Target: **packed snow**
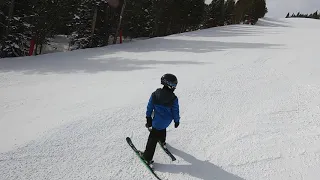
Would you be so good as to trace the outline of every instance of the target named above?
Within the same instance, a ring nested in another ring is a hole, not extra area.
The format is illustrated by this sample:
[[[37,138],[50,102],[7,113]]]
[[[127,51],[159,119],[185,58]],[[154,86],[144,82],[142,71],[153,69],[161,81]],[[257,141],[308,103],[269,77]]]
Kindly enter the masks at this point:
[[[171,125],[168,129],[167,138],[168,148],[178,159],[173,162],[158,146],[154,157],[156,173],[163,179],[186,180],[196,179],[215,180],[302,180],[318,180],[320,169],[320,104],[319,37],[320,21],[308,19],[277,19],[263,18],[255,25],[233,25],[132,42],[100,48],[80,50],[29,57],[0,59],[0,180],[84,179],[127,180],[154,179],[153,175],[143,165],[125,141],[125,137],[131,137],[132,141],[140,150],[144,150],[148,136],[148,131],[145,127],[145,113],[148,100],[151,94],[156,88],[160,87],[160,77],[166,73],[174,73],[178,78],[179,84],[175,92],[180,101],[181,125],[176,129]]]

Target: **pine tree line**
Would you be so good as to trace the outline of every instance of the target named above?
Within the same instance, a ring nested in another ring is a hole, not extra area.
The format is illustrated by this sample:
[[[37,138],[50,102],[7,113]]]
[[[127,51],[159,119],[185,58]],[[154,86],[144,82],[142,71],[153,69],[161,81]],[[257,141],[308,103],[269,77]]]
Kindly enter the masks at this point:
[[[117,8],[111,7],[106,0],[2,0],[0,4],[0,57],[5,57],[26,56],[28,52],[31,40],[35,40],[36,48],[35,54],[41,54],[42,45],[48,43],[49,38],[59,35],[68,35],[70,39],[70,44],[79,49],[103,46],[108,45],[109,38],[116,35],[121,11],[123,9],[121,28],[123,35],[131,38],[142,37],[155,37],[164,36],[172,34],[225,25],[242,23],[248,21],[253,24],[267,13],[267,9],[265,0],[212,0],[211,4],[206,5],[204,0],[121,0]]]
[[[286,16],[286,18],[293,18],[297,17],[302,18],[307,18],[320,19],[320,13],[319,15],[318,11],[315,12],[310,14],[303,14],[299,12],[296,14],[293,13],[291,16],[289,12]]]

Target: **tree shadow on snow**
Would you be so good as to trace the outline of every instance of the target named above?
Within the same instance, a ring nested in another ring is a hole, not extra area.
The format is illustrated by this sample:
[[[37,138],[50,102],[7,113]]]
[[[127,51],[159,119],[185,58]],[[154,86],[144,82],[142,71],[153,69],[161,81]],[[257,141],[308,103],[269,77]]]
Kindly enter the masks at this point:
[[[261,18],[255,25],[241,24],[236,24],[211,28],[203,29],[195,31],[182,33],[178,34],[179,36],[192,37],[227,37],[246,36],[259,36],[262,34],[277,34],[282,33],[286,30],[280,29],[275,29],[275,27],[291,27],[289,23],[288,22],[270,18],[264,17],[266,18]],[[272,28],[274,29],[269,29]]]
[[[191,32],[183,33],[179,34],[179,36],[192,37],[229,37],[244,36],[248,36],[248,38],[251,36],[259,36],[262,34],[278,34],[284,31],[278,30],[267,31],[265,30],[270,28],[266,25],[263,27],[255,25],[242,25],[234,24],[236,25],[231,25],[204,29]]]
[[[38,60],[36,59],[12,59],[0,60],[0,72],[8,72],[13,71],[18,72],[22,72],[25,74],[36,74],[59,73],[72,73],[76,72],[93,73],[97,73],[107,71],[130,71],[146,69],[151,69],[159,65],[180,65],[187,64],[191,65],[202,64],[201,62],[196,62],[179,60],[172,59],[171,61],[151,60],[141,60],[119,57],[108,57],[95,59],[91,59],[91,57],[72,57],[63,59],[63,58],[50,59],[43,58]]]
[[[215,165],[207,161],[202,161],[197,159],[191,155],[184,152],[173,147],[168,145],[168,147],[172,153],[182,158],[187,162],[191,164],[189,165],[177,165],[173,164],[167,165],[156,163],[154,163],[155,167],[156,167],[156,171],[163,172],[174,173],[178,174],[182,173],[184,174],[188,174],[193,177],[205,180],[244,180],[244,179],[240,177],[230,173]]]
[[[292,26],[285,22],[277,21],[267,19],[263,19],[259,21],[255,24],[255,26],[266,27],[292,27]]]
[[[129,43],[115,45],[99,48],[78,50],[69,52],[48,54],[33,57],[11,58],[0,59],[0,72],[18,71],[27,74],[32,74],[36,73],[40,74],[53,73],[72,73],[76,72],[97,73],[107,71],[129,71],[155,68],[159,65],[196,65],[210,63],[207,57],[205,62],[198,58],[194,53],[204,53],[237,49],[276,49],[283,48],[283,45],[279,44],[275,44],[251,42],[224,42],[198,38],[202,35],[200,34],[194,37],[174,36],[154,38],[146,40]],[[213,61],[216,57],[212,56]],[[185,53],[191,53],[190,56]]]
[[[279,44],[266,43],[252,42],[228,42],[208,40],[200,40],[193,38],[180,39],[180,35],[176,37],[172,37],[156,38],[139,42],[137,42],[138,47],[132,46],[128,47],[123,51],[130,52],[150,52],[155,51],[178,52],[204,53],[234,49],[278,49],[283,48],[283,45]]]

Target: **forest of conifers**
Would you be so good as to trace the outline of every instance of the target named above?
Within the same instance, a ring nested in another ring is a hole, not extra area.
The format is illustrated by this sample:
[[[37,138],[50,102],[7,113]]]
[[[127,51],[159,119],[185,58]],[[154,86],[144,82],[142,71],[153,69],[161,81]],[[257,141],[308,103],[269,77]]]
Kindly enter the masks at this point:
[[[117,36],[120,30],[123,36],[132,38],[143,37],[156,37],[208,28],[233,24],[245,23],[249,23],[253,24],[267,13],[266,0],[213,0],[210,4],[206,4],[204,0],[120,0],[119,5],[115,7],[108,4],[108,0],[1,0],[0,5],[0,57],[8,57],[27,56],[31,40],[35,41],[36,47],[35,54],[40,54],[42,45],[48,43],[50,39],[56,35],[67,35],[70,43],[78,49],[107,46],[111,37]],[[121,22],[120,17],[121,12],[123,12]]]

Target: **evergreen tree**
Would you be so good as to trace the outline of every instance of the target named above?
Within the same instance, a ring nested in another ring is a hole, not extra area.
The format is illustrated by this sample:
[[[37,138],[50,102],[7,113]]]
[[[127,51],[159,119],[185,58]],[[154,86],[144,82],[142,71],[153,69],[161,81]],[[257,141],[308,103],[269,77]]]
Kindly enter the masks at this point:
[[[289,12],[286,16],[286,18],[289,18],[290,17],[290,13]]]
[[[167,17],[168,19],[167,28],[167,32],[166,34],[180,33],[182,32],[194,30],[199,28],[202,19],[204,14],[204,9],[205,5],[204,0],[172,0],[171,3],[168,8],[169,9]]]
[[[104,26],[103,23],[105,20],[106,13],[109,13],[106,11],[107,1],[105,0],[81,0],[78,5],[72,21],[71,26],[75,27],[71,35],[71,45],[75,45],[79,48],[99,47],[100,46],[106,45],[107,41],[109,37],[106,37],[106,33],[102,32]]]
[[[268,11],[268,10],[266,6],[266,1],[264,0],[238,0],[236,4],[235,11],[236,18],[236,22],[239,23],[249,21],[253,24],[257,22],[259,18],[263,18]]]
[[[204,15],[205,4],[205,0],[191,0],[188,6],[189,10],[188,9],[188,14],[185,21],[186,21],[187,31],[195,30],[199,28],[200,28],[200,24],[202,19],[203,19]]]
[[[224,0],[217,0],[213,9],[214,9],[214,13],[212,13],[216,19],[216,22],[218,26],[223,26],[225,21],[225,4]]]
[[[290,17],[289,15],[289,18],[292,17],[307,18],[320,19],[320,13],[319,15],[317,10],[316,12],[308,14],[303,14],[299,12],[296,14],[293,13]]]
[[[153,22],[152,7],[152,1],[148,0],[141,0],[139,1],[133,0],[129,1],[126,6],[126,10],[124,14],[123,26],[123,31],[124,35],[127,35],[133,37],[133,38],[138,37],[147,37],[151,36],[152,32],[153,25],[152,20]]]
[[[167,4],[171,2],[170,0],[166,1],[158,0],[151,0],[152,2],[152,10],[153,14],[152,21],[153,26],[152,31],[152,37],[162,36],[166,34],[162,32],[166,32],[167,31],[162,29],[166,29],[162,26],[164,26],[164,18],[166,14],[168,11]]]
[[[225,3],[225,24],[230,25],[228,24],[233,24],[235,20],[234,10],[235,8],[235,0],[227,0]]]
[[[209,22],[211,17],[210,12],[211,7],[210,4],[205,4],[204,9],[203,15],[203,19],[201,21],[201,27],[204,28],[209,28],[210,26]]]
[[[317,10],[315,13],[313,13],[311,17],[314,19],[319,19],[320,17],[320,13],[319,15]]]
[[[29,42],[31,38],[31,31],[32,25],[28,23],[28,14],[26,14],[30,8],[29,3],[31,3],[26,1],[18,3],[13,0],[6,0],[0,4],[0,10],[1,24],[0,33],[1,31],[0,40],[0,57],[12,57],[23,56],[27,54],[28,50]]]
[[[57,34],[62,28],[60,27],[65,27],[64,24],[65,16],[67,16],[66,10],[63,9],[67,7],[68,7],[67,1],[61,0],[33,0],[32,2],[34,7],[37,7],[32,10],[33,16],[34,17],[30,20],[33,26],[32,33],[32,37],[35,41],[37,46],[36,45],[36,50],[35,54],[41,53],[42,47],[45,44],[49,42],[49,38],[50,38]]]
[[[206,21],[206,27],[213,27],[220,26],[224,25],[225,17],[225,5],[224,0],[212,0],[212,1],[207,10],[208,11],[206,15],[207,20]]]
[[[235,17],[235,22],[237,23],[241,23],[247,20],[250,16],[250,9],[252,6],[252,0],[238,0],[235,5],[235,12],[234,10]]]
[[[250,7],[251,11],[250,15],[251,17],[251,23],[253,23],[253,24],[257,22],[259,18],[261,18],[265,16],[265,15],[268,11],[266,5],[266,1],[264,0],[253,0],[252,2],[252,6]]]

